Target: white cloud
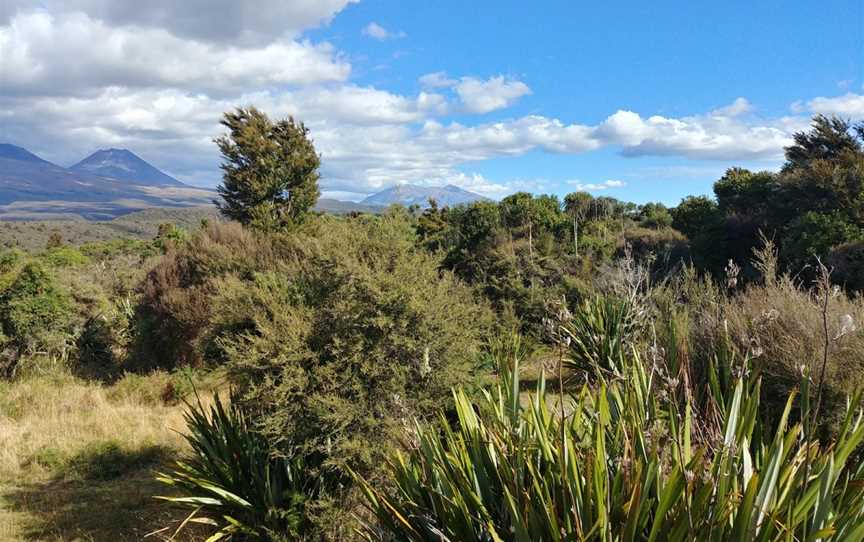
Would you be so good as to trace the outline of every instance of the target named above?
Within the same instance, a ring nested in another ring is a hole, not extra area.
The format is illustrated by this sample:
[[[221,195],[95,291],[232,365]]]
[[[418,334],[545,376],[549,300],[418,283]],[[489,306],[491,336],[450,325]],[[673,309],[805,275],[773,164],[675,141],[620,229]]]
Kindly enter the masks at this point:
[[[584,183],[575,179],[574,181],[567,181],[567,184],[571,185],[578,191],[600,191],[610,189],[626,187],[626,183],[619,180],[607,180],[601,183]]]
[[[746,98],[738,97],[730,104],[710,112],[712,116],[719,116],[734,117],[753,111],[753,106]]]
[[[837,115],[843,117],[850,117],[854,119],[860,119],[864,118],[864,95],[849,92],[845,95],[831,98],[823,97],[817,97],[807,102],[806,109],[814,113],[818,113],[828,115]],[[793,111],[797,108],[800,110],[804,108],[800,102],[796,102],[793,106]]]
[[[574,155],[607,146],[619,147],[625,155],[662,154],[693,158],[714,158],[720,155],[774,159],[781,151],[786,138],[807,119],[789,119],[768,125],[750,125],[732,121],[716,122],[710,116],[675,119],[656,117],[645,119],[632,112],[616,112],[598,126],[571,124],[538,115],[470,126],[429,119],[433,109],[445,102],[425,92],[413,97],[350,84],[325,87],[316,86],[290,91],[264,90],[219,98],[177,89],[129,89],[113,86],[92,97],[8,97],[0,100],[0,111],[4,111],[4,131],[12,141],[39,152],[49,151],[45,157],[69,164],[97,147],[124,146],[153,158],[154,162],[184,179],[218,181],[218,155],[211,139],[223,130],[217,123],[223,112],[241,104],[254,104],[276,118],[293,115],[305,121],[322,156],[322,190],[367,193],[401,182],[457,185],[495,198],[520,185],[515,181],[501,183],[459,171],[474,163],[498,157],[516,157],[535,150]],[[753,139],[762,131],[786,133],[762,154],[752,152]],[[585,183],[585,189],[616,188],[616,183]],[[526,188],[541,186],[523,183]]]
[[[302,85],[345,80],[350,73],[350,65],[336,54],[330,45],[291,41],[276,41],[260,47],[247,48],[214,45],[178,38],[162,29],[140,29],[114,28],[83,14],[55,16],[44,11],[14,16],[8,26],[0,27],[0,71],[3,75],[3,93],[64,95],[84,93],[110,86],[141,87],[178,87],[216,94],[271,85]]]
[[[511,106],[521,97],[532,93],[530,89],[524,82],[516,80],[507,80],[502,76],[497,76],[484,81],[471,77],[463,77],[454,88],[467,112],[478,114],[486,113]]]
[[[380,41],[402,38],[406,37],[408,35],[403,31],[399,31],[391,32],[375,22],[370,22],[367,26],[363,28],[362,33],[364,35]]]
[[[240,43],[247,45],[267,43],[277,38],[294,37],[304,30],[328,23],[332,17],[348,5],[359,0],[257,0],[253,2],[230,0],[120,0],[40,0],[38,4],[30,0],[3,0],[0,4],[0,24],[6,23],[16,15],[35,11],[65,16],[76,13],[84,13],[113,27],[158,28],[180,37],[221,44]],[[34,11],[34,3],[42,9]]]
[[[627,156],[682,156],[694,159],[727,160],[778,159],[782,157],[784,147],[791,143],[790,123],[783,120],[761,124],[749,124],[735,118],[711,115],[686,117],[678,119],[655,116],[644,119],[636,113],[629,111],[617,111],[597,127],[596,136],[605,144],[616,144],[622,146],[622,153]]]
[[[440,70],[439,72],[429,73],[422,76],[419,79],[420,84],[425,88],[440,88],[451,87],[457,84],[458,81],[447,77],[446,73]]]
[[[301,0],[250,8],[251,3],[195,0],[184,3],[153,0],[136,11],[132,3],[103,0],[42,0],[47,9],[34,10],[15,0],[0,1],[0,114],[3,138],[67,165],[99,147],[128,147],[179,178],[202,185],[219,181],[219,155],[211,139],[222,131],[219,123],[222,113],[237,106],[256,105],[275,118],[293,115],[306,123],[322,156],[322,190],[326,193],[362,195],[403,181],[431,185],[452,184],[495,198],[519,189],[545,190],[543,180],[516,180],[501,182],[470,172],[473,164],[489,159],[520,156],[535,151],[573,155],[607,147],[629,156],[663,155],[696,160],[778,160],[792,132],[807,128],[806,115],[762,120],[746,114],[751,106],[744,97],[719,110],[678,118],[642,115],[623,109],[594,124],[536,114],[485,123],[469,116],[508,108],[532,90],[523,82],[502,76],[449,78],[443,70],[420,77],[421,92],[411,96],[351,82],[348,59],[328,44],[298,39],[301,29],[324,23],[350,0]],[[853,111],[860,96],[851,94],[838,98],[816,98],[801,108]],[[188,15],[198,10],[203,21],[218,18],[226,39]],[[617,180],[600,183],[577,183],[594,190],[617,188]],[[453,113],[466,114],[456,123],[446,117]],[[222,5],[224,13],[212,15]]]

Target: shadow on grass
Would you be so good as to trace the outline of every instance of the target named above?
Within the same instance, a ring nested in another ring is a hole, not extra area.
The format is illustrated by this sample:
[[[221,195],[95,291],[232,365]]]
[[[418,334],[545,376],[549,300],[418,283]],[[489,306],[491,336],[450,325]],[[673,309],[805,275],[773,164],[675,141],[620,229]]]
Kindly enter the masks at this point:
[[[74,540],[115,542],[141,540],[149,533],[168,526],[176,526],[185,516],[185,512],[174,509],[152,496],[170,494],[167,487],[155,480],[154,471],[170,468],[173,451],[162,447],[149,446],[136,450],[124,450],[109,442],[90,447],[66,461],[51,481],[6,489],[0,496],[0,503],[14,526],[8,536],[17,540]],[[173,529],[165,531],[165,537],[155,536],[147,540],[164,540],[173,533]],[[194,538],[177,538],[188,541]],[[187,536],[195,536],[191,530]]]

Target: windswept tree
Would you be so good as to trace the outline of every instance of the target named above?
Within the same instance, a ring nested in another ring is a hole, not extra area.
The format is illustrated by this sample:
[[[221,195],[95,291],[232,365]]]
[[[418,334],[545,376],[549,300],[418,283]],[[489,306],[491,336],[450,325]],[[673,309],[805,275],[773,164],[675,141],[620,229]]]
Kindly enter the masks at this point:
[[[230,131],[215,140],[222,154],[223,183],[217,188],[222,199],[217,204],[222,214],[230,219],[265,230],[285,229],[302,221],[307,212],[316,202],[320,194],[318,185],[320,160],[305,125],[290,117],[273,123],[266,114],[253,107],[249,107],[226,113],[221,123]]]

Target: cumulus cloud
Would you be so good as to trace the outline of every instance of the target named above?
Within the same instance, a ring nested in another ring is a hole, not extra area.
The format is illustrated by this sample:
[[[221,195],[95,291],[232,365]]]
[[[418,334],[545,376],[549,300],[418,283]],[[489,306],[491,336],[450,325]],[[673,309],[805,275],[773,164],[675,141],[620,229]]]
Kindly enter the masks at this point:
[[[619,180],[607,180],[601,183],[584,183],[575,179],[574,181],[567,181],[567,184],[571,185],[578,191],[600,191],[610,189],[626,187],[626,183]]]
[[[4,132],[16,142],[37,151],[54,150],[45,157],[69,164],[96,147],[125,146],[153,157],[155,163],[184,179],[218,181],[218,155],[211,138],[222,130],[218,124],[221,113],[240,104],[255,104],[274,117],[294,115],[305,121],[322,156],[322,188],[327,191],[369,193],[400,182],[455,184],[495,198],[518,185],[513,182],[502,183],[459,172],[472,164],[498,157],[516,157],[536,150],[566,154],[584,153],[606,146],[619,147],[627,156],[654,152],[686,157],[715,157],[719,151],[713,141],[739,141],[736,148],[727,142],[720,153],[772,158],[782,151],[782,143],[759,156],[748,149],[754,141],[737,139],[737,133],[756,134],[766,129],[773,133],[781,128],[724,123],[712,124],[705,118],[647,120],[632,112],[616,112],[599,125],[566,124],[557,119],[534,115],[499,122],[471,125],[430,119],[429,104],[442,103],[429,95],[401,96],[377,89],[348,84],[327,88],[316,87],[289,92],[265,90],[218,98],[176,89],[130,89],[111,87],[94,97],[10,97],[0,100],[0,111],[4,112]],[[616,188],[615,182],[595,185],[587,182],[584,189]]]
[[[625,156],[683,156],[694,159],[731,160],[777,158],[782,157],[783,148],[791,143],[791,132],[781,123],[749,124],[732,117],[712,115],[685,117],[679,119],[654,116],[644,119],[636,112],[619,110],[597,126],[596,135],[604,143],[620,145]]]
[[[141,5],[115,0],[43,0],[41,10],[17,0],[0,1],[0,114],[3,138],[67,166],[98,147],[128,147],[177,177],[198,184],[215,184],[219,178],[219,155],[211,139],[222,131],[219,123],[222,113],[237,106],[254,105],[276,118],[293,115],[306,123],[322,156],[322,189],[325,193],[360,196],[402,182],[436,185],[453,184],[493,198],[518,190],[546,190],[543,180],[498,181],[470,171],[474,164],[499,157],[517,157],[533,151],[573,155],[603,148],[617,149],[625,156],[671,156],[696,160],[778,160],[792,132],[806,128],[809,119],[803,115],[764,120],[746,114],[752,107],[745,98],[704,114],[680,117],[646,116],[623,108],[599,122],[586,123],[545,114],[524,115],[495,122],[470,117],[508,108],[532,91],[524,82],[502,76],[450,78],[443,70],[420,77],[418,94],[403,94],[351,82],[351,63],[330,44],[301,39],[300,31],[324,23],[352,0],[315,0],[243,2],[154,0]],[[857,114],[861,96],[850,94],[836,98],[817,98],[801,105],[804,110]],[[620,188],[616,180],[599,183],[575,183],[587,191]],[[447,116],[459,112],[460,123]]]
[[[263,44],[279,37],[294,37],[305,29],[325,24],[337,13],[356,0],[257,0],[253,2],[230,0],[148,0],[144,2],[137,0],[39,0],[38,5],[42,12],[64,15],[75,13],[84,13],[109,25],[117,27],[158,28],[177,36],[202,41],[221,43]],[[0,24],[8,22],[18,14],[33,12],[34,1],[30,0],[4,0],[0,5]]]
[[[714,116],[718,116],[735,117],[749,112],[753,110],[753,106],[746,98],[738,97],[731,104],[717,109],[710,113]]]
[[[501,76],[496,76],[484,81],[473,77],[463,77],[454,88],[467,112],[478,114],[486,113],[511,106],[520,98],[531,93],[530,88],[523,82],[516,80],[508,80]]]
[[[829,97],[817,97],[807,102],[806,108],[799,102],[793,105],[793,111],[796,109],[800,110],[805,109],[815,113],[860,119],[864,118],[864,95],[850,92],[842,96],[827,98]]]
[[[363,28],[362,33],[364,35],[380,41],[391,39],[403,38],[408,35],[403,31],[388,31],[387,29],[375,22],[370,22],[367,26]]]
[[[350,75],[350,66],[327,43],[314,45],[306,41],[276,41],[260,47],[221,46],[177,38],[163,29],[135,29],[111,27],[84,14],[56,16],[45,11],[13,16],[9,25],[0,28],[0,73],[4,73],[1,93],[56,95],[80,94],[110,86],[141,87],[181,87],[209,93],[237,92],[244,88],[274,85],[304,85],[345,80]]]
[[[457,84],[459,81],[447,77],[446,73],[440,70],[439,72],[429,73],[422,76],[419,79],[420,84],[425,88],[440,88],[451,87]]]

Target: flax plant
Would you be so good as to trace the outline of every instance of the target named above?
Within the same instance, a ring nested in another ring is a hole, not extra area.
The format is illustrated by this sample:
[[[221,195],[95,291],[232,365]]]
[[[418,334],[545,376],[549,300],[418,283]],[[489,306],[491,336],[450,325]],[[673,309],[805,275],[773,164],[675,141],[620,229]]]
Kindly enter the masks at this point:
[[[457,421],[415,426],[419,444],[409,452],[397,454],[392,462],[393,490],[382,490],[359,480],[376,523],[369,523],[362,533],[368,540],[441,541],[500,541],[763,540],[811,540],[864,540],[864,468],[858,455],[864,436],[860,393],[848,400],[844,422],[835,440],[824,443],[809,439],[792,417],[795,395],[789,397],[777,427],[770,427],[759,416],[760,377],[742,366],[733,376],[713,374],[704,407],[670,390],[657,370],[632,353],[619,358],[620,377],[599,370],[593,386],[579,389],[565,418],[547,408],[545,382],[541,378],[529,402],[519,401],[519,358],[502,371],[501,382],[474,405],[463,391],[454,391]],[[697,430],[709,407],[713,410],[717,431]],[[801,404],[809,405],[809,387],[803,383]],[[729,388],[715,383],[730,381]]]

